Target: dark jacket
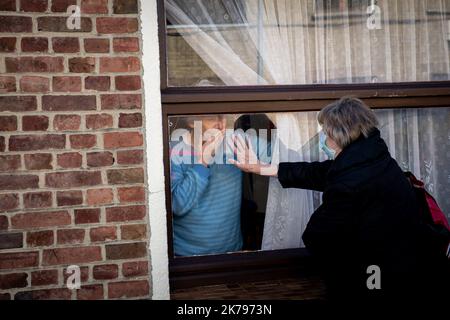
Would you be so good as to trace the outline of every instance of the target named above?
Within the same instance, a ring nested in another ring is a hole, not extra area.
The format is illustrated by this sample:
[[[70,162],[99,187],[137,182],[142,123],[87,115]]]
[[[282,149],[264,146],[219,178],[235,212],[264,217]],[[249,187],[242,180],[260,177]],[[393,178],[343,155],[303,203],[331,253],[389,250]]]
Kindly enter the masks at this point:
[[[416,198],[412,188],[396,161],[391,156],[377,128],[366,138],[362,136],[348,146],[332,161],[317,162],[281,163],[279,167],[278,178],[284,188],[299,188],[323,191],[323,203],[313,214],[302,237],[307,248],[317,260],[326,278],[331,297],[346,299],[374,297],[412,293],[411,289],[418,288],[417,284],[424,276],[422,256],[419,249],[420,240],[417,234],[417,227],[419,220]],[[381,273],[381,290],[368,290],[366,283],[369,276],[367,268],[372,265],[379,266]]]

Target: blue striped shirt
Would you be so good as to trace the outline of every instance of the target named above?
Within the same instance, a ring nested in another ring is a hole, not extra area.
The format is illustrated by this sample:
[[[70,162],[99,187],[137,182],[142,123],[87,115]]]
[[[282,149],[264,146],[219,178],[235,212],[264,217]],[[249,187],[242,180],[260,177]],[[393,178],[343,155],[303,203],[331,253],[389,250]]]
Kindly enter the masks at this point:
[[[175,255],[183,256],[217,254],[242,250],[243,242],[240,221],[240,213],[242,193],[242,172],[232,164],[212,164],[208,167],[198,164],[191,164],[192,154],[182,155],[183,161],[181,163],[173,161],[173,153],[171,159],[171,185],[173,220],[173,243]],[[182,142],[176,142],[184,144],[183,148],[187,145]]]

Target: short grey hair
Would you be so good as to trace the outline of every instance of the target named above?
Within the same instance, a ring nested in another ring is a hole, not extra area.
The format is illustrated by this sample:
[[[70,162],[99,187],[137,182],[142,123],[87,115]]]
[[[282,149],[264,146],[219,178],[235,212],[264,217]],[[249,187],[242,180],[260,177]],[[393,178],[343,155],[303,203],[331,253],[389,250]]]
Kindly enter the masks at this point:
[[[366,138],[378,125],[378,121],[375,114],[364,102],[357,98],[346,96],[330,104],[321,110],[318,115],[318,121],[322,127],[326,135],[333,139],[340,148],[343,149],[362,135]]]

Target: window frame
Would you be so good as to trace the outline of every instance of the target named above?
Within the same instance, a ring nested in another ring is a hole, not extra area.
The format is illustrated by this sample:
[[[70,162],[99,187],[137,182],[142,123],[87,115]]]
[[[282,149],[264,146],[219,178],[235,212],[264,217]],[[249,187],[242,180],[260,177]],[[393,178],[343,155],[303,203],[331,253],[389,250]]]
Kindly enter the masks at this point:
[[[168,76],[165,5],[163,0],[157,0],[157,5],[160,60],[163,141],[166,206],[167,212],[167,233],[169,265],[169,280],[172,288],[179,288],[232,281],[273,278],[275,274],[280,277],[284,276],[314,273],[309,256],[305,249],[292,249],[250,252],[240,252],[207,256],[181,257],[173,258],[173,238],[170,182],[170,172],[168,120],[170,116],[193,114],[252,113],[318,111],[329,103],[345,95],[351,95],[362,99],[374,109],[450,107],[450,81],[405,82],[385,83],[332,84],[237,86],[188,87],[172,87],[168,85]]]

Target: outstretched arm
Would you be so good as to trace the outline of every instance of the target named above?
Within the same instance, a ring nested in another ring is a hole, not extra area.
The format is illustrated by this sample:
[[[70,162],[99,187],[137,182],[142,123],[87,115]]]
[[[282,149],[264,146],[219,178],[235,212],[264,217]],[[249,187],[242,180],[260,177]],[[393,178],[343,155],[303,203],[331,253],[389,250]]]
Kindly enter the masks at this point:
[[[326,175],[333,161],[331,159],[323,162],[303,162],[287,163],[289,162],[280,163],[278,169],[278,178],[281,184],[285,188],[297,188],[314,190],[319,191],[323,191],[326,183]]]

